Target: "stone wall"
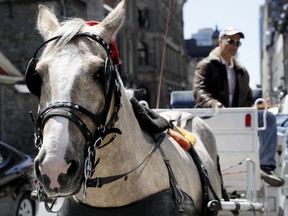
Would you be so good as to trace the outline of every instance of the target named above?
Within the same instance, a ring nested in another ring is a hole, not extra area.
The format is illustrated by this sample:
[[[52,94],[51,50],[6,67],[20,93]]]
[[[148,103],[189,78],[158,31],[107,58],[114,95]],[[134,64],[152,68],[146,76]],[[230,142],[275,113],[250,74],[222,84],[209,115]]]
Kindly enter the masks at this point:
[[[33,135],[33,124],[29,114],[31,110],[35,115],[37,111],[37,101],[38,99],[30,94],[24,94],[19,92],[15,89],[13,85],[0,85],[0,127],[0,140],[5,142],[29,154],[34,154],[35,152],[34,142]]]
[[[0,0],[0,18],[1,22],[0,29],[0,50],[23,75],[25,72],[26,66],[37,48],[43,41],[36,29],[36,23],[38,12],[38,7],[39,1],[33,0],[16,0],[12,1],[4,0]],[[29,113],[31,109],[36,116],[38,99],[34,95],[21,93],[16,90],[13,85],[8,85],[0,83],[0,140],[12,145],[21,150],[32,155],[36,153],[34,145],[33,130],[33,125]],[[69,17],[78,17],[86,19],[87,15],[87,6],[86,1],[75,0],[55,1],[40,1],[41,3],[51,8],[58,18]],[[60,3],[64,1],[64,5]],[[24,79],[22,83],[24,84]]]

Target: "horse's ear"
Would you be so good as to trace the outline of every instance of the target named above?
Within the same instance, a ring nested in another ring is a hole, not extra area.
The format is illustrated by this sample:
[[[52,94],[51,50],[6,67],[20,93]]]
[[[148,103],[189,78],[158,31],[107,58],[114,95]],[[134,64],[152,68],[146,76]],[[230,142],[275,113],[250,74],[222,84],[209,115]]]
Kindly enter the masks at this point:
[[[39,10],[37,26],[40,33],[46,40],[52,37],[52,36],[60,27],[60,25],[57,18],[55,14],[45,6],[40,4],[39,6]]]
[[[125,8],[128,0],[122,0],[112,12],[103,20],[100,24],[103,28],[101,35],[105,40],[107,40],[106,42],[110,43],[114,34],[120,26],[125,16]]]

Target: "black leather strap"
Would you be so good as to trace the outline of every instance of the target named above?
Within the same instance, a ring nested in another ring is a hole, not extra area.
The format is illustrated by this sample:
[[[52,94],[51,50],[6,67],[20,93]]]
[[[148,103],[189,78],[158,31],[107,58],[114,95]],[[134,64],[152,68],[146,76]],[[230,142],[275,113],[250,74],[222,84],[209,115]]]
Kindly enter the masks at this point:
[[[168,171],[170,182],[170,186],[172,187],[176,200],[176,201],[178,204],[182,204],[184,201],[184,196],[181,190],[179,189],[177,181],[173,171],[171,167],[169,159],[166,157],[161,147],[159,149],[166,166]]]

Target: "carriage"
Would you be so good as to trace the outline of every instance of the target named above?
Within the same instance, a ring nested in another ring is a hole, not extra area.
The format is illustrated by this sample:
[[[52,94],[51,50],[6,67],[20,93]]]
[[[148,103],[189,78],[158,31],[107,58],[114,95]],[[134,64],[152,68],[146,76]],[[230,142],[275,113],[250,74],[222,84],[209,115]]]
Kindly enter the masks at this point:
[[[231,200],[228,202],[222,202],[222,210],[221,215],[232,215],[231,210],[235,214],[238,210],[240,215],[272,215],[283,216],[288,214],[287,189],[287,179],[288,175],[287,164],[288,160],[286,140],[282,130],[278,132],[278,147],[276,156],[277,166],[276,172],[285,179],[285,185],[279,188],[270,186],[260,178],[259,149],[258,131],[265,129],[265,121],[263,127],[258,127],[257,114],[257,109],[265,109],[264,116],[268,109],[265,100],[261,99],[259,94],[259,90],[253,90],[253,99],[255,102],[254,107],[248,108],[238,108],[212,109],[194,108],[195,102],[192,91],[175,91],[171,93],[170,105],[172,110],[188,115],[199,116],[203,118],[212,129],[215,136],[219,155],[224,184],[227,190],[231,195]],[[166,109],[159,109],[155,112],[161,113],[165,115]],[[178,118],[177,114],[173,118]],[[183,126],[187,123],[182,122]]]
[[[85,21],[81,19],[73,19],[60,23],[54,13],[44,6],[39,6],[38,28],[45,41],[36,51],[27,68],[25,77],[28,90],[39,98],[39,110],[35,119],[31,114],[35,127],[35,145],[39,151],[34,164],[35,175],[38,181],[37,194],[38,199],[45,202],[47,209],[53,209],[48,205],[51,199],[53,204],[59,198],[64,198],[63,207],[58,211],[58,216],[75,215],[123,216],[121,215],[156,216],[221,215],[224,210],[237,214],[245,210],[250,210],[254,213],[261,212],[266,203],[258,202],[256,193],[260,188],[257,133],[255,108],[247,109],[247,113],[239,112],[239,116],[245,115],[247,126],[240,135],[239,129],[230,124],[230,137],[237,136],[234,140],[244,139],[245,153],[238,157],[241,152],[232,152],[230,143],[224,143],[224,146],[217,146],[223,138],[223,127],[217,131],[213,124],[194,115],[194,110],[151,110],[143,106],[134,98],[132,93],[124,87],[112,57],[114,47],[112,42],[114,34],[120,26],[124,17],[127,0],[122,0],[115,9],[100,23]],[[223,184],[217,148],[219,152],[221,166],[233,166],[237,163],[246,164],[246,171],[236,170],[239,174],[236,178],[223,175],[227,189],[240,190],[248,188],[247,198],[228,201],[222,201]],[[222,111],[218,111],[216,116],[222,116]],[[206,110],[198,110],[202,116]],[[174,119],[180,113],[183,118]],[[171,134],[177,134],[179,138],[173,138]],[[43,48],[41,58],[38,52]],[[230,117],[237,114],[231,111]],[[185,138],[180,140],[179,135]]]

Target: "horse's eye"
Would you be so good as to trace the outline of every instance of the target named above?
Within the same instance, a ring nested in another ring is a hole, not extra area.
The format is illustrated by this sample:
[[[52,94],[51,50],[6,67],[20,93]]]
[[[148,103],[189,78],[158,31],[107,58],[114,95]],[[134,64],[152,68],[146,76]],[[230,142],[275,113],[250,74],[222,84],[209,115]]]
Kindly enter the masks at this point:
[[[98,81],[100,81],[104,79],[105,69],[104,65],[103,67],[99,68],[98,70],[94,72],[93,76],[93,80]]]

